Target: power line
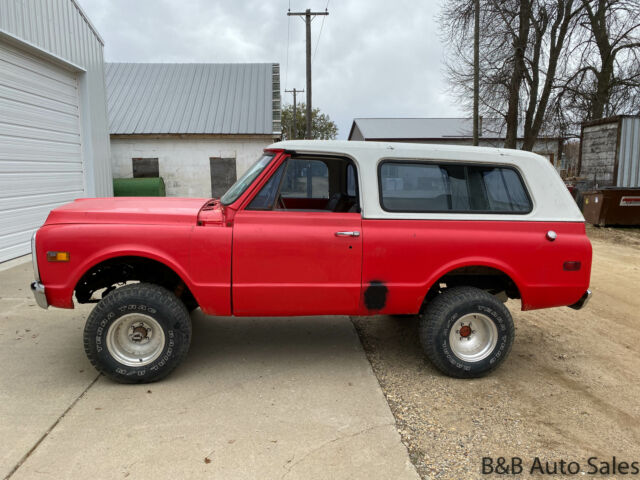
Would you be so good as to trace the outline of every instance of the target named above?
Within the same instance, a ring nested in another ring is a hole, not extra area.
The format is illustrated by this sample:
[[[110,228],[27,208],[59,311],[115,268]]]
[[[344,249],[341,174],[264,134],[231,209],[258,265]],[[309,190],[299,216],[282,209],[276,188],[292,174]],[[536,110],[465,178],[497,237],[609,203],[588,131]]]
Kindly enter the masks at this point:
[[[323,16],[321,25],[318,36],[316,41],[316,45],[313,56],[313,60],[315,60],[315,59],[319,45],[322,32],[326,16]],[[327,3],[325,8],[325,12],[329,11],[328,10],[329,0],[327,0]]]
[[[287,30],[287,43],[286,54],[285,75],[285,79],[284,86],[285,84],[285,89],[286,91],[288,76],[289,56],[290,34],[290,15],[286,18],[288,19]],[[288,12],[290,12],[291,2],[291,0],[289,0],[289,3]]]

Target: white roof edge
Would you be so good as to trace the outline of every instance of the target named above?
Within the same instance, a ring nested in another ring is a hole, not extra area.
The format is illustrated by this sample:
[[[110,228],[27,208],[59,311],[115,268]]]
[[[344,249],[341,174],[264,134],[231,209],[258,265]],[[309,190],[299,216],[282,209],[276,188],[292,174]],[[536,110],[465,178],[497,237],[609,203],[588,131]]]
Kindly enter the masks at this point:
[[[334,140],[291,140],[274,143],[266,148],[292,150],[309,153],[318,152],[347,153],[351,151],[374,151],[387,150],[391,157],[395,151],[397,155],[408,156],[403,152],[420,152],[424,154],[433,154],[437,152],[450,153],[466,153],[472,156],[500,155],[510,157],[543,159],[547,163],[549,161],[536,153],[521,150],[492,147],[467,146],[461,145],[431,144],[396,142],[356,141]]]

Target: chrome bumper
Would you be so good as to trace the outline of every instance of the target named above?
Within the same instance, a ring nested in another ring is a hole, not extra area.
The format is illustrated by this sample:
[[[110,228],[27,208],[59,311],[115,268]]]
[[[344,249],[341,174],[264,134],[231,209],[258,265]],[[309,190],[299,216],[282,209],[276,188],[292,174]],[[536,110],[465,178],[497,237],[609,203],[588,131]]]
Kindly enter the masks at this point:
[[[47,299],[45,293],[45,289],[44,285],[39,282],[33,282],[30,287],[34,295],[36,301],[38,305],[42,308],[47,309],[49,305],[48,304]]]
[[[577,310],[579,310],[585,307],[589,301],[591,297],[592,293],[590,290],[586,290],[586,291],[580,299],[575,303],[569,306],[571,308]]]

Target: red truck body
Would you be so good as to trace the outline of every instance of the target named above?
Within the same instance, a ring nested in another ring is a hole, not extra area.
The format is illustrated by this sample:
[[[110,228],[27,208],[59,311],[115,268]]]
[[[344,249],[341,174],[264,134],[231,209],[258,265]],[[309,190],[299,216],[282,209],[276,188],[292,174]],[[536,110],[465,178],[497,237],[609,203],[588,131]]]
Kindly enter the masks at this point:
[[[506,359],[515,338],[515,327],[505,299],[521,299],[522,310],[564,306],[581,309],[590,297],[591,246],[585,232],[584,219],[556,172],[544,158],[528,153],[491,149],[349,142],[304,142],[285,142],[269,149],[220,199],[138,198],[81,199],[53,210],[32,239],[35,280],[31,287],[40,306],[73,307],[75,303],[97,302],[86,322],[83,335],[85,352],[98,371],[121,383],[153,382],[169,374],[187,354],[192,334],[190,311],[198,307],[207,315],[268,316],[413,314],[419,318],[417,335],[426,355],[441,372],[457,378],[473,378],[489,373]]]
[[[82,199],[54,210],[37,234],[36,251],[41,282],[46,286],[46,300],[50,306],[73,309],[73,293],[82,276],[93,267],[109,259],[120,257],[143,257],[162,263],[180,277],[205,313],[214,315],[277,316],[340,314],[414,314],[419,311],[427,294],[440,278],[457,269],[478,266],[490,267],[508,276],[518,289],[523,311],[575,304],[588,289],[591,264],[591,245],[585,233],[584,222],[375,219],[362,218],[361,213],[308,211],[248,211],[245,207],[288,154],[279,149],[272,163],[248,189],[231,205],[205,199],[153,198],[117,198]],[[47,251],[69,251],[69,262],[47,262]],[[362,232],[358,237],[336,237],[335,232]],[[566,269],[566,262],[580,262],[580,269]],[[552,230],[558,238],[550,242],[545,234]]]

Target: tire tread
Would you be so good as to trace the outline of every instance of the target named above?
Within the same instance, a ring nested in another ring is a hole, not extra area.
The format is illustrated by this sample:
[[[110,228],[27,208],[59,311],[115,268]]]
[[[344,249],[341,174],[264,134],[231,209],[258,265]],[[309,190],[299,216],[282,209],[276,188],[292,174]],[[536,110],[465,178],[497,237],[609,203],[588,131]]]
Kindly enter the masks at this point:
[[[191,323],[188,311],[183,302],[171,292],[158,285],[147,283],[137,283],[124,286],[116,289],[99,302],[90,314],[85,325],[83,338],[84,348],[89,360],[94,367],[106,376],[120,383],[149,383],[157,381],[165,377],[182,362],[188,352],[191,339]],[[188,328],[179,331],[187,331],[187,338],[180,350],[171,359],[170,365],[160,369],[152,375],[141,377],[125,377],[103,368],[97,354],[93,340],[94,336],[89,332],[95,332],[104,314],[131,298],[136,298],[136,301],[150,300],[161,305],[165,310],[165,315],[175,318],[175,322],[181,323]]]
[[[469,372],[451,366],[440,353],[436,340],[440,329],[445,328],[442,324],[450,311],[462,303],[477,301],[489,302],[513,325],[510,313],[504,304],[485,291],[475,287],[454,287],[446,290],[431,301],[420,316],[419,335],[420,342],[425,353],[433,365],[444,374],[457,378],[476,378],[488,374],[494,368],[481,372]],[[512,347],[514,335],[514,330],[512,327],[508,333],[509,337],[507,349],[496,367],[507,357]]]

